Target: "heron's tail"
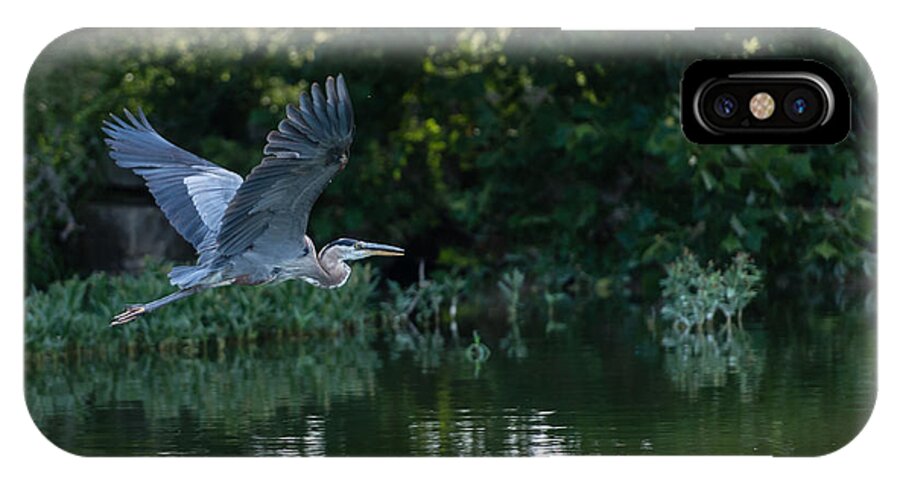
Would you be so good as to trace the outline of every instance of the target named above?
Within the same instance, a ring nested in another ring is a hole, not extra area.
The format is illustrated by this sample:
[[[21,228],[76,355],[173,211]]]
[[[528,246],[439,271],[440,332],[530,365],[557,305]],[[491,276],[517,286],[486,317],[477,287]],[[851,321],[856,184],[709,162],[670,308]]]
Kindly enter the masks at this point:
[[[170,283],[182,289],[190,288],[197,285],[202,281],[207,278],[210,272],[205,265],[197,265],[193,266],[175,266],[169,274],[168,276]]]

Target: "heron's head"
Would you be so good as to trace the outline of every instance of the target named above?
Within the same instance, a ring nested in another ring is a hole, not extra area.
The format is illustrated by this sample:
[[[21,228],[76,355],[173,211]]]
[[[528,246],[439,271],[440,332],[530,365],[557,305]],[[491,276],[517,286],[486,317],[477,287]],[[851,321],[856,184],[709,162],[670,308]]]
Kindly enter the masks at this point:
[[[326,245],[320,252],[320,257],[330,256],[333,255],[344,261],[349,261],[358,260],[373,256],[404,256],[404,249],[389,245],[368,242],[346,238],[342,238],[333,241]]]

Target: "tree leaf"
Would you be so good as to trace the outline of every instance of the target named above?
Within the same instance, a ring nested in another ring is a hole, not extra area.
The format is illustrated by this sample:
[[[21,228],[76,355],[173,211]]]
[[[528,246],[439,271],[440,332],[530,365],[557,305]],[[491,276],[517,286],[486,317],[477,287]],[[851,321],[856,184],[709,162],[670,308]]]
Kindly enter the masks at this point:
[[[827,260],[830,259],[840,253],[839,250],[832,245],[826,240],[824,240],[816,245],[813,250],[818,255]]]

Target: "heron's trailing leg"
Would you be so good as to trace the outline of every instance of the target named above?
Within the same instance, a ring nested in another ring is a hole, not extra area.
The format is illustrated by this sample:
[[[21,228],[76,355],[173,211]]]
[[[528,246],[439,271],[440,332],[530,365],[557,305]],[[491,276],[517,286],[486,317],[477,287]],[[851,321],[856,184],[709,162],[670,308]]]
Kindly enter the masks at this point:
[[[145,304],[131,305],[123,312],[115,316],[109,326],[116,326],[130,322],[138,318],[143,315],[175,301],[185,298],[210,287],[204,285],[202,286],[197,286],[177,291],[169,295]]]

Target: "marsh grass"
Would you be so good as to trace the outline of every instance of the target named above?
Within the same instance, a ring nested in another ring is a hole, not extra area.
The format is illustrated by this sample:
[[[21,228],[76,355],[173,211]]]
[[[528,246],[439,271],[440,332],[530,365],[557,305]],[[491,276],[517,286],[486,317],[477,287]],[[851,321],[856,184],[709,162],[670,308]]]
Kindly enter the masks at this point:
[[[145,302],[173,292],[165,277],[170,265],[151,264],[142,274],[132,276],[95,273],[85,278],[76,277],[52,284],[44,291],[33,291],[26,297],[25,340],[27,354],[32,357],[48,357],[119,354],[153,350],[194,354],[202,354],[231,345],[252,345],[262,339],[309,336],[365,335],[376,310],[370,309],[378,281],[377,274],[368,266],[357,267],[344,288],[331,290],[316,289],[301,282],[290,282],[264,287],[227,287],[205,292],[172,304],[126,327],[109,328],[109,320],[127,304]]]

